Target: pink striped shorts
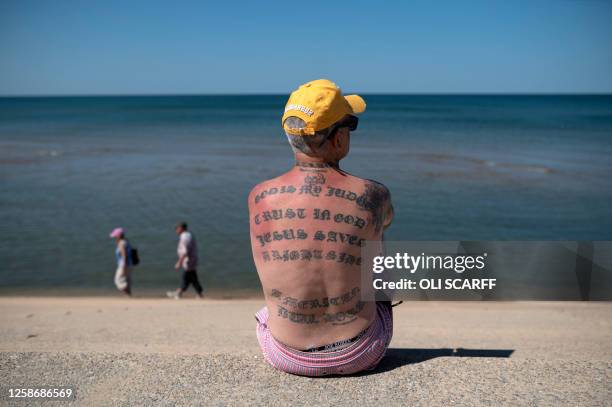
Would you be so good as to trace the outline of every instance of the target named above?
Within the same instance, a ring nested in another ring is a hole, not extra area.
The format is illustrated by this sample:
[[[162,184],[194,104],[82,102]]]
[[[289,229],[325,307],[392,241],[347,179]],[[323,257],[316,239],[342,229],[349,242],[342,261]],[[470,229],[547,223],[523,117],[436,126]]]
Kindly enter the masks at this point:
[[[345,375],[374,369],[384,356],[392,337],[393,329],[392,309],[389,303],[377,302],[377,317],[367,329],[361,333],[357,339],[346,346],[331,350],[306,352],[291,348],[274,339],[267,324],[269,315],[267,307],[264,307],[255,314],[257,322],[257,337],[265,360],[274,367],[288,373],[305,376]]]

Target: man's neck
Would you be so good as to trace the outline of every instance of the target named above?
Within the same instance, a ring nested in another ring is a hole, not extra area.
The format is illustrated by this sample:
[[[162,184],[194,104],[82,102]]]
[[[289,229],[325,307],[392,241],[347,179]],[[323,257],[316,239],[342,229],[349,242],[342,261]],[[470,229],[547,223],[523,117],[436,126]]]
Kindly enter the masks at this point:
[[[328,161],[323,158],[316,157],[312,157],[302,154],[296,154],[295,157],[296,166],[304,168],[330,168],[339,169],[339,161]]]

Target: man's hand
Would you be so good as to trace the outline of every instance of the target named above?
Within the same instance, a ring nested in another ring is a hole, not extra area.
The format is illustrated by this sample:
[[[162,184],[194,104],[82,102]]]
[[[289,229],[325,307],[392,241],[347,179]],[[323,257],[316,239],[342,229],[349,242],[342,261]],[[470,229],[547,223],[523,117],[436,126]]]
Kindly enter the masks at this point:
[[[186,254],[181,254],[176,264],[175,265],[175,269],[178,271],[184,263],[186,256]]]

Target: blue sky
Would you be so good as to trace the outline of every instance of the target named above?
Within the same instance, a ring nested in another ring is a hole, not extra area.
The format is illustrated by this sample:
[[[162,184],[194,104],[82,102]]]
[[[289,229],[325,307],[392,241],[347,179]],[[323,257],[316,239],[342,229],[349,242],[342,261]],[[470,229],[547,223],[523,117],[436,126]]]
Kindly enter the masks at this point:
[[[138,1],[37,1],[1,0],[0,5],[0,95],[49,94],[130,94],[287,93],[300,83],[322,77],[332,79],[344,89],[369,93],[537,93],[612,92],[612,2],[594,0],[430,1],[372,2],[356,1],[254,1],[174,2]]]

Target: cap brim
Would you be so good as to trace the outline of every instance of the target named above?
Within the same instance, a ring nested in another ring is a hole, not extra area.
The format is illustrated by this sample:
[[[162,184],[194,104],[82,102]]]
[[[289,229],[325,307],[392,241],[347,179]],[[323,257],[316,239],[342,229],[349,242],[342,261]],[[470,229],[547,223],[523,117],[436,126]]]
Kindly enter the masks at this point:
[[[359,114],[365,111],[366,107],[366,104],[364,100],[361,96],[357,95],[346,95],[345,98],[351,107],[353,111],[354,114]]]

